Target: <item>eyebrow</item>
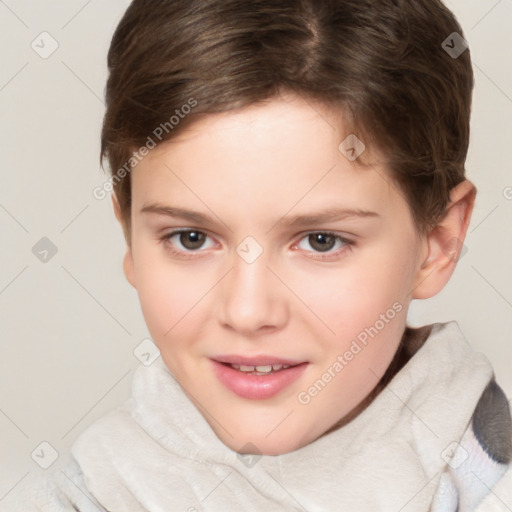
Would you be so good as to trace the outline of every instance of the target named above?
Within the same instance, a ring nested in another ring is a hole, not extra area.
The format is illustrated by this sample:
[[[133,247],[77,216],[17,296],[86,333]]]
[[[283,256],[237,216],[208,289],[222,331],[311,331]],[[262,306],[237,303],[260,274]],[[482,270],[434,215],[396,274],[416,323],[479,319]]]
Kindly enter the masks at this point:
[[[294,228],[314,224],[319,224],[325,222],[342,220],[348,218],[380,218],[381,216],[376,212],[359,209],[335,208],[327,208],[311,214],[305,215],[284,216],[273,225],[280,223]],[[172,217],[182,218],[192,222],[207,224],[214,224],[216,221],[212,216],[197,212],[180,208],[158,204],[150,204],[143,207],[140,211],[142,213],[149,213]]]

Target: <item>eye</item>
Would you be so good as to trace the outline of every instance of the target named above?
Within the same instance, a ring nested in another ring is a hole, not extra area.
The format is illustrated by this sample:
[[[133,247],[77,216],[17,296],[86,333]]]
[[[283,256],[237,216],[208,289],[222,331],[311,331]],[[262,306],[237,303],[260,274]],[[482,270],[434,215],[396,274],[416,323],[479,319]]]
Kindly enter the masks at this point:
[[[203,249],[211,248],[215,245],[208,235],[202,231],[191,229],[180,229],[164,235],[161,239],[169,250],[176,255],[184,257],[192,257]],[[328,232],[313,232],[304,235],[296,246],[301,249],[315,253],[314,258],[321,259],[339,255],[355,243],[354,242],[334,233]],[[313,250],[312,251],[304,245],[308,244]],[[209,238],[211,243],[205,245]],[[322,257],[322,253],[328,254]]]
[[[343,237],[330,232],[315,232],[306,234],[297,245],[300,249],[309,250],[305,245],[308,244],[312,247],[314,252],[319,253],[329,253],[329,255],[340,253],[349,246],[354,244],[354,242]],[[337,251],[332,249],[341,249],[341,251]]]
[[[162,239],[172,252],[179,254],[181,253],[200,252],[199,250],[204,247],[205,241],[209,238],[207,234],[197,230],[188,229],[184,230],[174,231],[165,235]],[[206,247],[207,248],[214,247],[213,243]]]

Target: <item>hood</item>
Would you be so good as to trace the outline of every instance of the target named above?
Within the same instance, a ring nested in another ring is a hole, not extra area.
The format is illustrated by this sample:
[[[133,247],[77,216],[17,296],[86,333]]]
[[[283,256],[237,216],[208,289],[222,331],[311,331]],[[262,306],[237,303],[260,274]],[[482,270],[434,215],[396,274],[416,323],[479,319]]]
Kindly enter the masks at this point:
[[[159,358],[150,367],[140,366],[133,377],[132,397],[124,404],[92,424],[73,444],[72,453],[80,467],[89,491],[108,510],[137,512],[150,511],[288,511],[370,510],[411,512],[428,510],[453,452],[453,444],[462,439],[482,393],[493,377],[492,367],[485,356],[472,350],[456,322],[434,324],[420,329],[407,328],[402,341],[398,371],[364,410],[350,422],[298,450],[277,456],[240,455],[223,444]]]

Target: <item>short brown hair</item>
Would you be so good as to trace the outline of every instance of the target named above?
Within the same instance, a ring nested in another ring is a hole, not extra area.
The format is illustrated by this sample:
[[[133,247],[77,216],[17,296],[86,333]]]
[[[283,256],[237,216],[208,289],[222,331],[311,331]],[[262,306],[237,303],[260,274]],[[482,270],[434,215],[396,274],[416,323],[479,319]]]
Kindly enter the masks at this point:
[[[455,59],[441,45],[456,31],[461,38],[463,33],[454,15],[438,0],[229,0],[133,0],[114,33],[108,56],[109,76],[106,89],[106,110],[101,138],[101,162],[108,157],[112,177],[116,177],[115,191],[129,236],[131,196],[130,171],[134,151],[146,145],[150,136],[160,127],[158,144],[168,140],[205,115],[237,109],[275,98],[282,92],[290,92],[320,103],[334,111],[348,113],[358,137],[383,151],[393,176],[408,201],[417,227],[422,232],[435,225],[445,211],[451,188],[464,180],[466,155],[468,147],[473,73],[468,49]],[[182,116],[182,109],[193,102],[195,106]],[[174,114],[175,123],[168,122]]]

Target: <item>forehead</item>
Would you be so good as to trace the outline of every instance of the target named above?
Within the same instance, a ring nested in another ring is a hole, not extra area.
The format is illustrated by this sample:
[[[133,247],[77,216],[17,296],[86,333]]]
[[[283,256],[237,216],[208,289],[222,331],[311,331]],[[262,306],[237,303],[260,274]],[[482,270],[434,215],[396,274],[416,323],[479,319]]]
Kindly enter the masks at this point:
[[[321,206],[340,206],[351,209],[374,210],[377,206],[390,208],[400,197],[387,170],[366,150],[365,163],[374,158],[375,164],[366,164],[348,159],[340,145],[350,134],[344,127],[339,113],[295,97],[288,97],[240,110],[208,116],[192,125],[170,141],[158,146],[136,166],[133,172],[133,203],[135,208],[142,208],[149,203],[171,204],[179,206],[192,203],[204,212],[209,203],[215,203],[216,208],[230,206],[233,215],[248,215],[252,212],[260,218],[263,210],[275,213],[277,209],[283,213],[295,209],[293,213]]]
[[[148,160],[165,158],[166,153],[174,152],[177,146],[187,147],[206,146],[210,149],[210,157],[216,157],[220,155],[225,159],[229,156],[241,155],[248,157],[263,150],[272,150],[274,159],[278,162],[280,154],[284,153],[290,144],[305,143],[305,149],[329,145],[336,151],[342,128],[337,114],[325,107],[292,95],[286,96],[237,110],[207,115],[167,142],[160,145],[150,153]],[[303,147],[296,147],[298,151]],[[317,154],[312,156],[321,157]]]

